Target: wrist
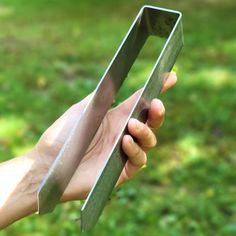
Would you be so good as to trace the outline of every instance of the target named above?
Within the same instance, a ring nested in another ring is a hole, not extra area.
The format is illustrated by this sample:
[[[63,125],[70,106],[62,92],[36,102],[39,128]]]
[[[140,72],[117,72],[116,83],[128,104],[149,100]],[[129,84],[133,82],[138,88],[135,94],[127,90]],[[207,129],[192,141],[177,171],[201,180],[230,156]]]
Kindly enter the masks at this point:
[[[58,150],[49,149],[45,148],[45,146],[36,145],[34,149],[29,153],[28,158],[35,161],[29,173],[28,172],[29,179],[32,181],[26,181],[31,183],[28,186],[28,192],[35,192],[37,199],[37,191],[44,178],[48,172],[50,168],[58,153]],[[74,175],[66,188],[60,200],[61,203],[64,202],[76,200],[80,200],[85,199],[88,193],[88,191],[83,191],[83,188],[79,188],[77,179],[76,179]]]

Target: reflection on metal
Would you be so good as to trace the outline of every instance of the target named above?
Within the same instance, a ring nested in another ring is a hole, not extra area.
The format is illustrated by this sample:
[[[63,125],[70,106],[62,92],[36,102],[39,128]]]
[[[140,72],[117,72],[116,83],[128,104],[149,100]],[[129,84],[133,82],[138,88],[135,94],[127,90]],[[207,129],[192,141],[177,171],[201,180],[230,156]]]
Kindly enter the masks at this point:
[[[121,140],[126,131],[127,122],[132,117],[136,118],[143,122],[146,120],[147,112],[150,102],[154,98],[158,96],[162,88],[165,74],[171,70],[183,45],[183,34],[181,20],[181,13],[166,9],[149,6],[144,6],[140,11],[116,53],[86,107],[76,123],[69,137],[49,170],[38,191],[38,210],[40,214],[46,213],[51,211],[55,208],[85,153],[95,134],[108,110],[109,110],[116,95],[138,55],[148,37],[152,35],[166,38],[166,42],[134,106],[131,110],[116,140],[115,145],[110,148],[110,153],[103,169],[99,175],[81,210],[81,226],[82,230],[89,230],[95,225],[119,177],[127,159],[121,148]]]

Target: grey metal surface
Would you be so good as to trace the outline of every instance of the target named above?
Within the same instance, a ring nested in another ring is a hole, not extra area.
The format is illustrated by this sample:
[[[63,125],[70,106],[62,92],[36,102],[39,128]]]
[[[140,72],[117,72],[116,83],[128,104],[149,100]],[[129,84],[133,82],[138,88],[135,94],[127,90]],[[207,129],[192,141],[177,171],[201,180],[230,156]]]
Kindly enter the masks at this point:
[[[109,110],[117,92],[122,84],[145,42],[149,35],[153,35],[167,38],[166,43],[149,77],[146,81],[144,89],[140,95],[135,105],[131,111],[116,142],[115,146],[111,148],[110,154],[104,168],[101,173],[81,210],[81,221],[82,229],[86,230],[91,228],[95,224],[105,205],[114,187],[127,159],[121,149],[120,144],[122,138],[128,121],[130,117],[135,117],[142,121],[146,120],[146,112],[150,102],[153,98],[158,96],[162,87],[164,74],[170,71],[183,44],[183,38],[181,20],[181,13],[165,9],[148,6],[144,6],[139,13],[108,67],[85,109],[75,124],[71,133],[42,183],[38,191],[38,210],[40,214],[52,211],[61,197],[64,191],[78,166],[94,136],[108,110]]]
[[[144,6],[141,10],[126,37],[123,43],[129,45],[129,48],[123,48],[121,45],[123,55],[126,55],[121,63],[125,65],[129,62],[130,49],[135,47],[136,44],[143,45],[149,35],[153,35],[167,38],[167,40],[160,55],[157,60],[149,77],[146,82],[143,90],[130,113],[116,142],[110,153],[109,157],[86,201],[81,210],[81,226],[82,230],[89,230],[95,225],[109,197],[112,192],[123,169],[127,158],[122,151],[121,144],[122,137],[126,132],[126,128],[128,121],[131,117],[136,118],[144,122],[146,120],[147,112],[151,100],[159,95],[161,90],[166,73],[171,70],[183,45],[183,34],[181,20],[181,13],[174,11],[148,6]],[[136,50],[134,55],[137,55]]]

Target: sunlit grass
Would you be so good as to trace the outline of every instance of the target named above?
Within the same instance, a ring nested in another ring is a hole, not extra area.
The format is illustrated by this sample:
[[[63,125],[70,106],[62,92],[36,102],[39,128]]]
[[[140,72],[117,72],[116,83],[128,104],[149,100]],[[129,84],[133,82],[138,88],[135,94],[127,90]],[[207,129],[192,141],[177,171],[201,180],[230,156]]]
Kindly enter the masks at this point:
[[[0,128],[1,126],[0,133],[0,139],[7,139],[11,140],[13,136],[14,137],[22,137],[25,133],[27,129],[27,125],[25,120],[15,117],[12,116],[8,117],[0,118]]]
[[[148,165],[137,177],[118,191],[109,203],[96,229],[87,235],[131,235],[140,236],[144,234],[154,236],[174,235],[209,236],[215,235],[230,236],[236,235],[235,175],[236,155],[235,147],[236,125],[236,101],[235,32],[235,1],[229,0],[222,2],[218,0],[200,1],[161,1],[149,0],[151,4],[172,8],[183,12],[185,46],[174,69],[178,76],[178,82],[175,87],[160,96],[166,106],[166,117],[163,127],[157,132],[158,146],[149,153]],[[115,1],[111,0],[101,1],[54,1],[2,0],[0,7],[0,58],[0,160],[5,160],[27,152],[36,142],[44,130],[64,111],[92,91],[104,72],[143,1]],[[52,236],[79,235],[78,227],[73,223],[79,214],[80,202],[58,206],[54,213],[46,216],[32,216],[21,221],[1,232],[0,236],[39,235],[46,235],[50,232]],[[158,45],[152,44],[134,66],[121,93],[121,100],[128,96],[145,82],[153,66],[158,53]]]
[[[194,75],[194,80],[192,81],[197,81],[212,87],[213,88],[221,88],[224,86],[233,85],[231,86],[236,86],[236,82],[234,79],[236,75],[236,73],[234,70],[230,70],[226,68],[222,67],[214,67],[210,68],[204,68],[198,71],[197,75]]]
[[[14,11],[14,8],[9,6],[0,5],[0,18],[5,17],[7,17],[13,15]]]

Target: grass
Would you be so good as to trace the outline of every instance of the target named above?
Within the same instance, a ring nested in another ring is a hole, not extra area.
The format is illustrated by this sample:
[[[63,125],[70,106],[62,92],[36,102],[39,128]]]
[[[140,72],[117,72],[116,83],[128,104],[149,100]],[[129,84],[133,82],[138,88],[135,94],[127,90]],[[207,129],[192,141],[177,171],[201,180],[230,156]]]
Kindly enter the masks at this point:
[[[85,1],[50,1],[2,0],[0,6],[0,81],[1,85],[0,102],[0,160],[3,161],[19,155],[32,147],[46,128],[50,124],[71,105],[93,90],[121,41],[139,8],[145,3],[177,9],[183,12],[184,19],[185,47],[176,65],[179,79],[178,84],[167,93],[160,96],[166,105],[166,118],[164,126],[158,132],[159,146],[150,152],[148,167],[134,179],[116,192],[106,208],[95,230],[86,235],[141,235],[160,236],[164,235],[177,236],[183,235],[204,236],[212,235],[231,236],[236,235],[236,204],[235,200],[236,188],[236,151],[235,146],[236,124],[235,118],[236,88],[236,54],[235,1],[229,0],[222,2],[218,0],[147,1],[135,0],[117,2],[113,0],[99,1],[95,0]],[[54,235],[78,235],[79,230],[74,221],[78,216],[81,203],[75,202],[59,206],[54,213],[43,217],[31,216],[16,223],[0,233],[1,236],[36,235]],[[153,63],[150,59],[152,54],[152,47],[144,55],[132,72],[132,77],[141,80],[147,75]],[[132,82],[124,91],[124,95],[129,94],[139,83]]]

